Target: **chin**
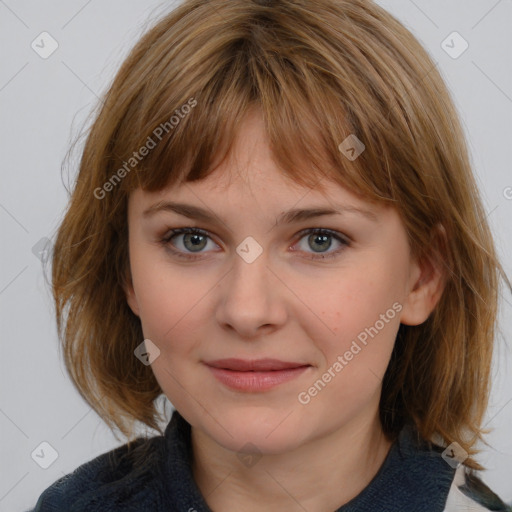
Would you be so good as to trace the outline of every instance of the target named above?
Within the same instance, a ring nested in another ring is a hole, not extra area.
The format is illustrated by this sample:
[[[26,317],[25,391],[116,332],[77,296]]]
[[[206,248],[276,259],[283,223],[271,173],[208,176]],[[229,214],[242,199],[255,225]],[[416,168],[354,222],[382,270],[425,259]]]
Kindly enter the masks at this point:
[[[233,411],[222,415],[222,419],[218,419],[222,426],[210,417],[206,418],[207,424],[203,423],[204,430],[219,444],[225,448],[238,453],[246,444],[252,444],[263,454],[276,454],[286,452],[295,448],[303,442],[301,432],[305,426],[302,422],[302,429],[293,414],[282,409],[257,408],[243,407],[237,406]],[[250,451],[250,447],[245,447]]]

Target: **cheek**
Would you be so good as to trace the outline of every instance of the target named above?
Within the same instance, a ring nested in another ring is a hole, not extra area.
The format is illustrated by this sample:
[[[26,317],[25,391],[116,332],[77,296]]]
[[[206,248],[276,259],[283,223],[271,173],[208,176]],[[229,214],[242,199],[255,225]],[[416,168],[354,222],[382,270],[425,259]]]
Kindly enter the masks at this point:
[[[143,250],[139,247],[132,247],[130,255],[133,286],[137,300],[144,336],[152,340],[162,349],[164,340],[170,336],[175,336],[175,332],[180,330],[190,317],[190,314],[201,299],[200,289],[204,295],[205,288],[198,287],[194,283],[195,278],[185,279],[178,269],[173,269],[158,250]]]
[[[305,302],[309,309],[318,320],[317,324],[323,324],[323,332],[331,333],[332,337],[340,336],[344,337],[356,335],[359,331],[374,324],[394,303],[403,301],[402,286],[402,279],[397,273],[392,271],[383,261],[378,264],[372,263],[340,271],[337,275],[330,275],[324,286],[320,286],[318,282],[301,291],[301,295],[309,298]]]
[[[338,273],[338,277],[329,281],[328,285],[329,293],[320,293],[318,287],[308,292],[310,307],[318,315],[312,316],[307,328],[309,336],[314,340],[324,357],[323,364],[327,370],[341,357],[343,370],[338,373],[351,381],[361,383],[368,377],[375,379],[371,374],[382,377],[389,361],[399,327],[402,296],[400,275],[393,270],[390,260],[381,259],[380,261],[362,261],[360,266],[351,266],[350,271]]]
[[[140,272],[134,274],[134,284],[139,302],[141,323],[144,337],[154,342],[160,350],[159,356],[151,365],[153,373],[164,393],[171,401],[174,406],[187,412],[191,407],[189,396],[183,389],[193,389],[198,383],[190,379],[194,374],[192,370],[201,337],[199,331],[208,315],[204,310],[204,297],[209,289],[198,276],[185,276],[160,263],[140,267]]]
[[[383,378],[391,356],[399,326],[400,303],[396,298],[400,296],[396,291],[387,286],[385,280],[377,284],[368,273],[358,275],[354,273],[350,279],[343,280],[343,286],[338,293],[323,301],[321,311],[325,312],[324,320],[333,332],[325,328],[318,330],[318,321],[315,328],[311,323],[309,334],[323,357],[316,377],[308,384],[312,387],[301,390],[309,396],[319,412],[331,409],[328,413],[335,421],[339,414],[347,418],[355,415],[380,393]],[[340,408],[333,408],[331,404],[339,404]],[[332,301],[337,301],[337,306],[332,305]]]

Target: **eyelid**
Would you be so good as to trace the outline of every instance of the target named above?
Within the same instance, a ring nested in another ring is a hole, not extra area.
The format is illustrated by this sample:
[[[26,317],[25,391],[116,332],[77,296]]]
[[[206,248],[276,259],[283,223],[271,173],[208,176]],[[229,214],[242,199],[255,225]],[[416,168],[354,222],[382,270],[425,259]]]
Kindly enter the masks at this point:
[[[348,244],[348,243],[352,242],[351,238],[347,235],[343,233],[333,229],[327,228],[318,228],[312,227],[314,228],[305,228],[300,231],[295,235],[298,240],[307,234],[313,234],[317,232],[327,233],[335,238],[339,238],[340,239]]]

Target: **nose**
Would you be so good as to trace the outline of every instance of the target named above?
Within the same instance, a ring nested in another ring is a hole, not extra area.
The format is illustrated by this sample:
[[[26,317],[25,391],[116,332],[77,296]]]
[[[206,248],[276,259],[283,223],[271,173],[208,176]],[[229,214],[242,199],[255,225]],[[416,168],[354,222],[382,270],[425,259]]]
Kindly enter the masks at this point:
[[[264,334],[268,334],[282,327],[286,321],[288,313],[287,300],[291,293],[285,285],[282,278],[269,265],[269,258],[264,250],[253,262],[236,254],[232,268],[219,285],[219,294],[216,309],[216,319],[223,328],[235,330],[239,337],[246,339],[253,339]]]

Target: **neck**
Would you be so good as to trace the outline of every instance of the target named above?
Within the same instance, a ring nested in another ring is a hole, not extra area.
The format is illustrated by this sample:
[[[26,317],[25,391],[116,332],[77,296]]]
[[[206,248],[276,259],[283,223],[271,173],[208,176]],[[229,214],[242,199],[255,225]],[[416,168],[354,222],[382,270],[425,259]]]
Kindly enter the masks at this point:
[[[392,443],[384,433],[376,410],[371,416],[357,418],[325,436],[313,438],[292,451],[276,454],[263,454],[255,464],[248,467],[241,463],[236,453],[221,446],[205,433],[193,427],[191,434],[193,454],[193,476],[209,507],[215,511],[230,510],[235,502],[237,512],[254,512],[262,510],[282,510],[299,509],[315,512],[335,510],[355,497],[366,487],[377,473],[388,453]]]

